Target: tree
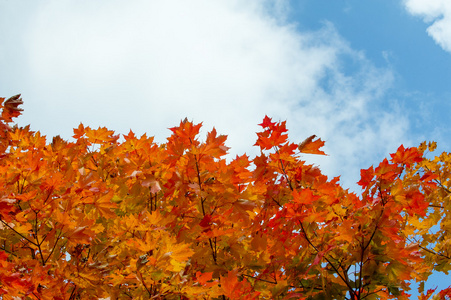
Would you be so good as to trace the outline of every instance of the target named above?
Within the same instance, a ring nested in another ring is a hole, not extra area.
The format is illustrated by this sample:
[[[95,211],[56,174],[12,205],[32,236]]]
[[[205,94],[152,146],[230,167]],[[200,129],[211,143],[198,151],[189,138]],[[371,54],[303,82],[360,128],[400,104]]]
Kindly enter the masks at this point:
[[[163,145],[144,135],[139,138],[131,131],[122,139],[106,128],[92,129],[81,124],[74,131],[74,141],[66,141],[57,136],[49,144],[44,136],[26,127],[8,126],[20,113],[20,95],[7,99],[0,98],[1,118],[0,143],[0,295],[1,299],[309,299],[408,299],[409,283],[414,280],[424,283],[433,270],[446,272],[450,269],[449,236],[450,155],[445,153],[433,160],[425,159],[426,149],[433,150],[434,144],[411,148],[400,148],[377,166],[361,171],[362,194],[358,195],[342,188],[337,177],[330,180],[315,166],[306,164],[303,154],[325,155],[320,149],[325,143],[313,135],[298,145],[289,141],[285,122],[274,122],[268,117],[264,118],[255,144],[262,152],[252,160],[245,154],[227,162],[226,137],[212,129],[203,142],[199,137],[200,125],[185,120],[171,130],[172,134]],[[424,292],[422,299],[451,297],[449,288],[434,296],[435,290]],[[440,228],[430,231],[440,220]]]

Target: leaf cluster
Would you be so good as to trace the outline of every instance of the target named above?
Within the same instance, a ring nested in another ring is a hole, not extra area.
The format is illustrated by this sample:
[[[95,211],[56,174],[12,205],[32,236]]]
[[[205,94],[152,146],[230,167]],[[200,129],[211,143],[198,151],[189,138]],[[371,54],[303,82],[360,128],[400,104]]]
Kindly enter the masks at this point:
[[[218,134],[214,128],[203,141],[199,135],[201,125],[185,120],[171,130],[166,143],[158,144],[145,135],[138,137],[131,131],[122,138],[105,128],[92,129],[81,124],[74,131],[74,141],[66,141],[57,136],[50,143],[38,132],[31,131],[30,127],[14,128],[6,125],[21,113],[19,96],[5,102],[0,98],[4,126],[1,133],[0,178],[0,297],[28,299],[392,299],[408,299],[411,280],[424,283],[433,270],[447,272],[450,268],[450,229],[449,199],[451,174],[449,153],[429,161],[425,156],[426,144],[416,148],[400,148],[377,166],[361,171],[362,194],[358,195],[342,188],[338,178],[328,179],[316,166],[308,164],[303,157],[307,154],[326,155],[320,148],[325,144],[313,135],[299,144],[288,141],[286,122],[274,122],[268,117],[264,118],[255,144],[261,153],[251,160],[246,154],[227,161],[226,136]],[[421,299],[450,296],[449,290],[441,291],[436,297],[431,289]]]

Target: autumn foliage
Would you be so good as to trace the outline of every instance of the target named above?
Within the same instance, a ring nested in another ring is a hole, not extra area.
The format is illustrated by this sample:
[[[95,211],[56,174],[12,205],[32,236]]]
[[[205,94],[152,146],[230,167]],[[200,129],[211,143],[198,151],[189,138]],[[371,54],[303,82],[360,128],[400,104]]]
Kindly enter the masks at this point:
[[[262,151],[254,159],[244,155],[227,160],[226,137],[213,130],[204,138],[199,136],[200,125],[185,120],[171,130],[166,143],[158,144],[145,135],[138,137],[132,132],[120,137],[106,128],[92,129],[81,124],[75,129],[72,142],[56,136],[50,141],[37,132],[11,125],[12,120],[20,114],[21,97],[16,96],[6,100],[0,97],[0,185],[0,299],[310,299],[408,299],[411,281],[420,282],[421,299],[450,299],[451,289],[422,291],[431,271],[449,272],[451,256],[451,154],[446,153],[429,160],[424,155],[435,148],[434,143],[413,148],[401,147],[378,165],[361,171],[361,195],[341,188],[338,178],[329,179],[315,166],[306,163],[304,154],[324,155],[320,148],[325,143],[313,135],[299,144],[289,141],[285,122],[274,122],[265,116],[255,144]]]

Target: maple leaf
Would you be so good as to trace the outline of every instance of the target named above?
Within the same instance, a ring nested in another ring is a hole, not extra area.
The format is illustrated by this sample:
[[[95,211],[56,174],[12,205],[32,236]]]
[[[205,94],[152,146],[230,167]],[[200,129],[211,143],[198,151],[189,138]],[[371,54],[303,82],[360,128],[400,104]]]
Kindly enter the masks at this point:
[[[295,203],[304,204],[309,205],[307,204],[311,204],[315,201],[318,200],[319,197],[314,195],[311,189],[303,189],[299,191],[295,190],[292,193],[293,195],[293,199]]]
[[[220,278],[221,287],[223,291],[226,296],[232,299],[257,299],[260,293],[252,291],[252,288],[247,280],[243,279],[242,281],[238,281],[238,275],[236,271],[229,271],[226,276]]]
[[[196,281],[202,285],[207,286],[211,286],[217,284],[209,281],[212,281],[213,272],[210,272],[202,273],[199,271],[197,271],[196,274]]]
[[[299,144],[298,149],[301,153],[327,155],[326,153],[319,149],[324,146],[325,142],[320,139],[314,140],[316,137],[316,135],[312,135]]]
[[[427,209],[429,205],[429,204],[425,199],[424,195],[420,192],[414,192],[408,193],[406,197],[409,198],[409,208],[408,213],[411,214],[415,213],[423,217],[426,215]]]
[[[110,191],[96,200],[94,204],[97,210],[99,211],[100,215],[106,218],[114,218],[116,217],[116,213],[111,210],[111,208],[116,208],[117,204],[111,201],[114,195],[114,193],[111,189]]]
[[[403,164],[405,164],[409,169],[412,164],[420,162],[423,160],[422,155],[418,150],[417,148],[407,148],[406,150],[402,144],[398,149],[396,153],[390,155],[392,159],[390,160],[394,163]]]
[[[277,122],[271,122],[272,119],[270,118],[266,115],[265,116],[262,123],[258,125],[264,128],[267,128],[272,129],[276,123]]]
[[[11,221],[12,215],[14,215],[15,214],[17,210],[15,206],[13,205],[17,202],[16,201],[15,199],[11,199],[7,197],[3,196],[5,197],[0,198],[0,218],[8,222]]]
[[[260,146],[263,150],[267,150],[276,147],[281,146],[287,142],[288,136],[286,133],[288,131],[286,128],[286,122],[273,123],[270,128],[263,132],[257,134],[258,138],[255,144],[256,146]]]
[[[438,178],[438,175],[433,173],[434,172],[428,171],[423,174],[423,176],[419,179],[424,182],[429,182],[433,181],[433,180]]]
[[[222,288],[226,295],[227,296],[233,298],[236,288],[239,283],[238,279],[237,272],[231,271],[229,271],[226,277],[221,277],[220,283]]]
[[[19,116],[23,110],[22,108],[19,108],[19,105],[23,104],[22,98],[20,98],[20,94],[8,98],[3,104],[3,102],[5,98],[0,98],[0,108],[3,108],[0,119],[0,129],[2,129],[5,131],[10,131],[12,128],[7,124],[13,121],[12,120],[12,119]]]
[[[88,227],[89,226],[80,226],[82,227],[77,227],[67,232],[68,237],[70,237],[70,241],[75,244],[90,244],[90,243],[95,235]]]
[[[7,99],[3,104],[3,109],[2,114],[1,116],[3,121],[7,122],[11,122],[13,118],[18,117],[24,109],[18,107],[23,104],[23,101],[20,94],[18,94]],[[3,102],[3,100],[0,103]]]
[[[194,140],[195,138],[199,132],[200,128],[202,127],[202,123],[201,123],[194,125],[193,123],[186,120],[187,121],[181,121],[179,127],[174,127],[169,129],[175,134],[175,135],[184,139],[191,140],[189,139]]]
[[[205,143],[205,147],[201,150],[201,153],[204,154],[210,155],[216,158],[220,158],[222,156],[226,154],[229,147],[226,147],[224,144],[228,136],[222,135],[217,136],[217,133],[215,128],[213,128],[213,130],[207,134],[207,139]]]
[[[360,181],[356,183],[358,184],[364,189],[368,187],[372,182],[375,176],[373,166],[371,166],[371,167],[367,169],[363,169],[360,171],[361,177]]]
[[[136,138],[136,137],[133,131],[131,129],[127,135],[123,135],[123,136],[126,141],[131,140],[137,139]]]
[[[85,129],[84,125],[80,123],[78,127],[73,129],[74,133],[73,138],[78,139],[84,136],[85,134]]]
[[[375,175],[377,175],[379,179],[383,180],[392,181],[395,179],[402,170],[403,169],[394,164],[392,164],[386,159],[384,159],[378,166],[374,171]]]
[[[88,141],[92,143],[103,144],[108,144],[116,142],[119,138],[119,135],[114,135],[114,131],[108,129],[104,127],[100,127],[96,130],[92,130],[91,128],[87,127],[83,129],[85,134],[88,138]]]

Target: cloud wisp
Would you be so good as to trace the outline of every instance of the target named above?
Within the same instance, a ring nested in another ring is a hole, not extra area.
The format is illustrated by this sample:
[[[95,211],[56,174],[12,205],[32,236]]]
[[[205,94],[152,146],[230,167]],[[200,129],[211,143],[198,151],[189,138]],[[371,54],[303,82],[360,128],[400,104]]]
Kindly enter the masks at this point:
[[[422,17],[425,23],[432,23],[427,29],[427,33],[433,38],[436,43],[446,51],[451,53],[451,2],[447,0],[404,0],[405,7],[410,14]]]
[[[90,126],[106,126],[121,133],[127,133],[130,128],[139,134],[146,132],[162,142],[169,133],[168,129],[185,117],[198,122],[204,122],[205,132],[215,126],[219,132],[229,135],[228,144],[236,154],[255,154],[255,149],[251,147],[256,138],[257,125],[266,114],[277,120],[287,120],[293,139],[300,141],[314,133],[326,141],[326,150],[331,156],[317,161],[327,174],[334,176],[342,173],[345,184],[350,185],[358,179],[359,168],[368,166],[396,148],[402,140],[409,121],[400,117],[395,105],[386,108],[380,101],[393,82],[391,70],[375,68],[362,53],[351,48],[330,23],[315,31],[299,31],[294,24],[288,22],[285,14],[288,8],[283,1],[215,1],[197,0],[188,2],[179,0],[155,1],[56,1],[40,2],[27,10],[27,20],[21,23],[20,16],[14,14],[13,4],[4,5],[0,17],[11,18],[16,16],[18,25],[10,30],[9,40],[20,39],[19,49],[0,44],[2,54],[10,59],[2,61],[6,69],[16,69],[18,74],[28,74],[25,78],[14,75],[10,82],[23,82],[22,92],[26,102],[23,123],[31,123],[33,128],[50,136],[60,134],[67,138],[71,135],[71,129],[81,122]],[[16,57],[14,53],[21,53],[24,57]],[[279,8],[273,11],[267,7]]]

